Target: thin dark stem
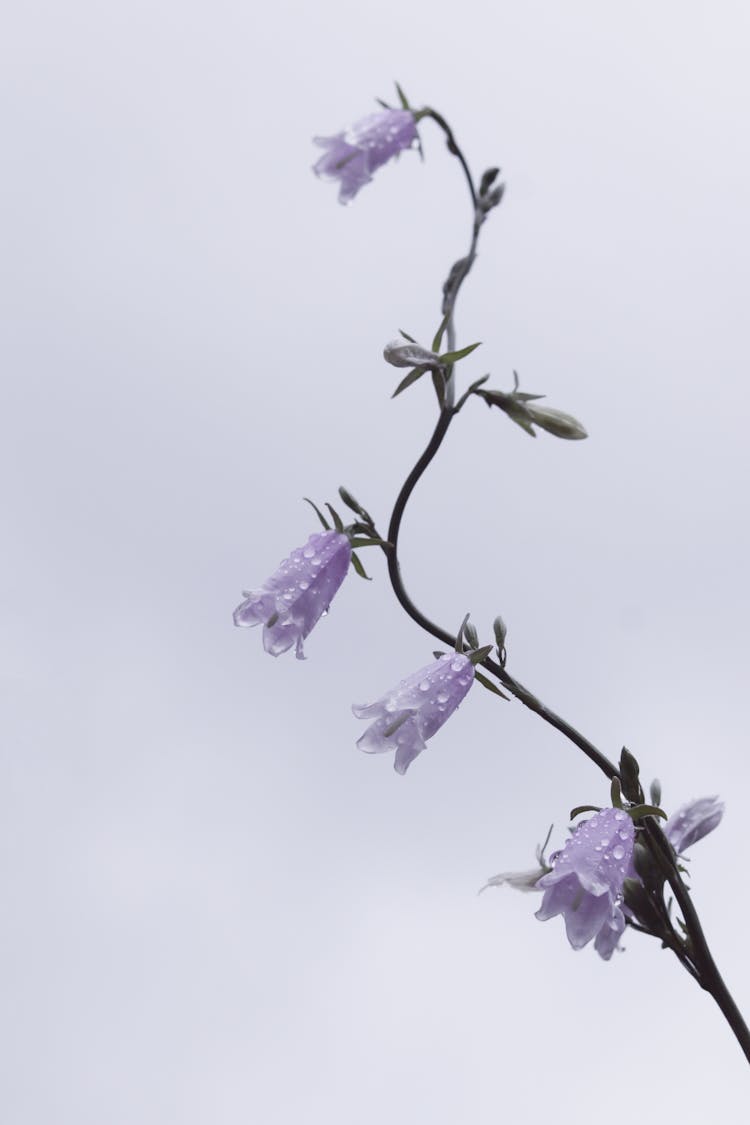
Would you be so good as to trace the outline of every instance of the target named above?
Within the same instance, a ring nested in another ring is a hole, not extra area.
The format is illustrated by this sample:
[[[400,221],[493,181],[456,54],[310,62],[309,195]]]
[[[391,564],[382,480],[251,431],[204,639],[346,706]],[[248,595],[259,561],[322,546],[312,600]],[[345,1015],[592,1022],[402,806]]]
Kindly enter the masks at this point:
[[[461,165],[471,196],[473,207],[476,211],[478,201],[475,186],[466,160],[455,139],[453,132],[444,117],[432,108],[427,107],[420,112],[420,117],[429,117],[437,123],[444,132],[448,149],[451,154],[457,157]]]
[[[725,1017],[746,1057],[750,1063],[750,1032],[712,956],[699,919],[688,890],[678,872],[668,843],[655,818],[646,817],[643,822],[650,850],[671,888],[682,913],[689,939],[689,947],[685,949],[676,933],[667,943],[689,973],[714,999]],[[398,557],[398,545],[402,520],[408,502],[415,487],[441,447],[456,410],[448,408],[441,411],[430,441],[406,479],[397,497],[388,528],[387,543],[384,547],[391,584],[398,602],[413,621],[435,638],[450,647],[455,647],[456,637],[432,621],[416,606],[405,589]],[[575,728],[547,707],[513,677],[497,662],[488,657],[482,663],[518,700],[561,733],[581,750],[608,778],[619,777],[619,772],[612,762]]]
[[[665,910],[667,928],[662,935],[663,943],[673,951],[685,968],[716,1001],[746,1057],[750,1062],[750,1032],[714,961],[688,890],[681,878],[673,852],[655,818],[648,816],[643,822],[648,848],[670,886],[681,910],[688,938],[684,940],[676,933]],[[390,581],[397,600],[411,619],[436,639],[451,647],[456,645],[456,637],[426,617],[409,596],[403,583],[398,556],[399,536],[405,509],[415,487],[436,455],[460,406],[454,406],[453,369],[446,372],[445,393],[436,426],[426,447],[404,482],[394,505],[384,546]],[[455,263],[443,288],[443,325],[448,334],[450,351],[455,345],[454,310],[458,293],[475,260],[479,233],[486,214],[478,198],[468,165],[445,119],[432,109],[422,111],[422,116],[430,116],[444,131],[450,152],[458,158],[469,188],[473,211],[472,236],[468,255]],[[621,777],[618,768],[583,735],[544,704],[508,672],[503,664],[487,657],[481,663],[513,696],[578,747],[609,779]],[[650,932],[633,920],[633,928]]]
[[[750,1031],[723,979],[710,951],[701,923],[689,892],[676,868],[668,841],[654,817],[645,817],[643,823],[651,848],[651,852],[659,863],[680,908],[689,937],[691,957],[699,971],[698,980],[702,987],[711,994],[731,1028],[746,1058],[750,1063]]]
[[[427,618],[408,595],[402,579],[398,557],[398,543],[403,515],[409,499],[417,483],[439,450],[455,413],[452,409],[445,409],[441,412],[430,441],[401,488],[393,509],[387,535],[388,545],[386,551],[390,581],[398,601],[412,620],[441,642],[453,647],[456,637]],[[583,735],[543,703],[497,662],[488,657],[482,663],[518,700],[573,742],[609,779],[619,775],[616,766]]]

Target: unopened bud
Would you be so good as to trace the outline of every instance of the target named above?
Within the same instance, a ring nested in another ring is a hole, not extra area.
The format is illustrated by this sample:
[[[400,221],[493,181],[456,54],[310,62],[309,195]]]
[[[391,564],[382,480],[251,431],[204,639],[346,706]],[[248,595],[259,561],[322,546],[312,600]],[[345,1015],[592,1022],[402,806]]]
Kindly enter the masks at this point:
[[[532,402],[526,402],[526,409],[532,422],[553,435],[563,439],[574,440],[584,439],[588,436],[586,430],[575,418],[568,414],[552,408],[540,406]]]
[[[414,342],[396,339],[387,344],[383,352],[386,362],[396,367],[404,368],[427,367],[439,367],[441,362],[438,355]]]

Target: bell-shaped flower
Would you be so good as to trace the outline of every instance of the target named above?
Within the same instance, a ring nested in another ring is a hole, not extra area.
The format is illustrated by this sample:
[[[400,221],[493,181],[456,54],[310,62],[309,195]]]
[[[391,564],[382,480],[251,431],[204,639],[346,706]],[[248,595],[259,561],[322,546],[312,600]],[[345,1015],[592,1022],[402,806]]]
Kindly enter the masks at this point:
[[[606,960],[610,958],[625,928],[625,917],[621,908],[623,882],[629,871],[634,845],[634,828],[632,820],[623,809],[608,808],[600,811],[577,827],[561,851],[549,857],[553,869],[536,883],[536,888],[544,892],[542,903],[535,916],[541,920],[547,920],[559,914],[563,914],[568,940],[574,949],[580,949],[593,939],[598,953]]]
[[[366,753],[395,752],[394,767],[398,773],[404,774],[413,760],[425,747],[426,743],[442,726],[457,708],[474,683],[474,668],[469,656],[453,652],[443,656],[400,682],[397,686],[370,705],[354,705],[352,709],[357,718],[374,720],[356,744]]]
[[[349,129],[330,137],[315,137],[314,142],[326,150],[312,169],[317,175],[340,181],[339,200],[343,205],[350,202],[361,188],[372,179],[372,173],[403,150],[408,149],[418,137],[414,116],[410,111],[402,109],[388,109],[369,115],[355,124]]]
[[[717,797],[707,797],[691,800],[682,805],[668,818],[663,830],[673,848],[678,855],[683,853],[691,846],[716,828],[721,821],[724,811],[724,803]]]
[[[304,659],[303,642],[327,609],[346,576],[352,556],[350,541],[346,535],[332,530],[312,534],[305,545],[293,551],[259,590],[245,593],[245,599],[234,612],[234,624],[243,628],[263,624],[263,642],[265,651],[276,657],[296,644],[297,659]]]

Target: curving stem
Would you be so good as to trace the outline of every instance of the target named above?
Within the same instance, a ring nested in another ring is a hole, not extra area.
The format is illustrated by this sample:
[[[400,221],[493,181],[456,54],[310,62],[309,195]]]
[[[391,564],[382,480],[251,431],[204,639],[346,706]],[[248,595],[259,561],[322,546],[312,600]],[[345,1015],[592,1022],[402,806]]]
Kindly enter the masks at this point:
[[[685,943],[673,932],[674,942],[667,943],[686,969],[714,999],[725,1017],[746,1057],[750,1063],[750,1032],[714,961],[689,892],[678,871],[674,854],[655,818],[648,816],[643,819],[644,840],[672,890],[682,913],[687,935]],[[455,406],[453,368],[446,372],[445,393],[437,422],[429,442],[400,489],[390,519],[384,550],[391,584],[397,600],[410,618],[437,640],[451,647],[455,647],[456,637],[428,618],[411,599],[404,585],[398,557],[398,543],[405,509],[415,487],[441,447],[451,423],[464,401]],[[479,233],[486,214],[476,190],[468,165],[446,120],[433,109],[424,109],[418,116],[432,118],[445,133],[448,149],[459,160],[470,191],[473,215],[471,240],[468,254],[453,266],[443,287],[442,321],[434,349],[439,350],[443,330],[447,334],[449,351],[455,348],[454,310],[459,291],[475,260]],[[522,704],[560,732],[583,752],[610,780],[621,776],[617,767],[578,730],[549,708],[509,673],[503,664],[487,657],[480,663]]]

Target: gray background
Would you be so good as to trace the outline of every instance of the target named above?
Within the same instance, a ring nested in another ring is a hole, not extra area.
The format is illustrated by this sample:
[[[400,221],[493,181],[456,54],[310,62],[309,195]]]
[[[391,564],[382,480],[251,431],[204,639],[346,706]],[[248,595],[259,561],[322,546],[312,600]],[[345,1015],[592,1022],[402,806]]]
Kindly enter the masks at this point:
[[[727,799],[726,823],[692,853],[694,895],[718,959],[741,1007],[750,1012],[745,857],[747,647],[748,207],[748,12],[745,3],[513,3],[315,5],[72,1],[9,8],[0,37],[2,104],[2,485],[4,498],[1,809],[2,1118],[9,1125],[120,1125],[567,1122],[601,1111],[612,1125],[632,1119],[633,1098],[685,1122],[746,1120],[747,1066],[714,1005],[656,943],[632,934],[610,964],[568,947],[560,920],[537,923],[534,898],[475,890],[495,871],[527,865],[551,821],[559,844],[571,805],[608,800],[600,776],[572,747],[518,704],[503,704],[478,688],[403,778],[353,746],[363,727],[349,712],[428,660],[433,644],[396,609],[376,553],[365,555],[374,583],[351,577],[307,645],[308,662],[266,657],[257,635],[230,626],[242,587],[259,584],[316,526],[300,496],[330,499],[344,482],[381,521],[431,427],[434,406],[427,383],[390,403],[396,375],[379,354],[399,326],[428,340],[446,267],[465,250],[469,217],[464,185],[434,126],[424,125],[425,164],[409,152],[343,209],[333,186],[313,178],[311,135],[335,132],[392,94],[392,79],[451,120],[475,170],[500,162],[509,186],[458,308],[459,342],[484,341],[459,374],[509,388],[512,374],[587,425],[588,442],[535,441],[478,403],[465,411],[408,513],[402,542],[405,578],[423,608],[453,629],[469,609],[485,634],[498,611],[509,622],[510,669],[614,756],[624,741],[663,783],[665,805],[716,792]]]

